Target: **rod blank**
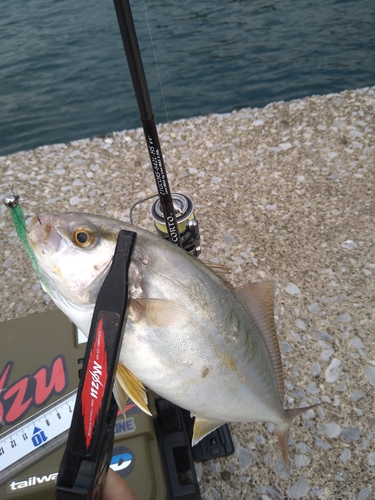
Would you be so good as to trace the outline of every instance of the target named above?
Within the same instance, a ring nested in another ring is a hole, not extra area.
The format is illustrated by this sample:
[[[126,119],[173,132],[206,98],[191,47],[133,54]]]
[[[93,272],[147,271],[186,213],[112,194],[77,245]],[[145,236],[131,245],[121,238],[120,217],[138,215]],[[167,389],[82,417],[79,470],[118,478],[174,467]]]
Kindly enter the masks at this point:
[[[135,29],[131,8],[128,0],[114,0],[114,3],[127,60],[130,73],[143,127],[151,163],[168,232],[169,238],[172,242],[182,247],[172,196],[168,181],[154,116],[147,83]]]

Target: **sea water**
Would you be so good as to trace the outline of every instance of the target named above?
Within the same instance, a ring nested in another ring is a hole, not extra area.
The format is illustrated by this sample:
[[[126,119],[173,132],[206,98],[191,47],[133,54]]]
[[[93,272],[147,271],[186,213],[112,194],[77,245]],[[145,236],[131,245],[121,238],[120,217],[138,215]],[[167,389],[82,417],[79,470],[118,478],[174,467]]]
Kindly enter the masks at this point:
[[[375,85],[375,0],[183,0],[132,0],[131,4],[157,123],[205,114],[227,112],[245,107],[258,107],[277,100],[289,100],[310,95],[336,92],[346,89]],[[1,0],[0,5],[0,154],[6,154],[47,144],[65,142],[140,126],[139,116],[112,0]]]

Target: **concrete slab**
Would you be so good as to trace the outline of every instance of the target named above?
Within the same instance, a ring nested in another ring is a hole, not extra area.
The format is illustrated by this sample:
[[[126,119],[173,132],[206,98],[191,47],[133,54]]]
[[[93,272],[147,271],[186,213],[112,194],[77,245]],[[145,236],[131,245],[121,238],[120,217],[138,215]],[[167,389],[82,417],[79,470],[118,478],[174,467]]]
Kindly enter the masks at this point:
[[[246,109],[223,115],[209,115],[159,126],[161,143],[171,187],[193,197],[201,229],[203,257],[232,268],[231,280],[235,286],[272,277],[278,281],[275,314],[282,352],[288,407],[324,402],[319,408],[297,419],[290,433],[290,470],[284,468],[273,427],[266,424],[231,425],[236,447],[235,456],[198,466],[202,476],[200,484],[204,499],[282,499],[286,498],[363,499],[375,498],[375,333],[375,201],[375,87],[282,103],[273,103],[261,109]],[[154,182],[141,129],[113,133],[107,136],[44,147],[0,158],[1,188],[2,198],[7,193],[9,183],[14,183],[26,215],[84,210],[128,220],[130,205],[155,191]],[[4,320],[54,308],[40,288],[27,257],[17,238],[7,208],[1,207],[0,273],[1,277],[0,319]],[[148,203],[142,203],[135,211],[135,223],[152,230]]]

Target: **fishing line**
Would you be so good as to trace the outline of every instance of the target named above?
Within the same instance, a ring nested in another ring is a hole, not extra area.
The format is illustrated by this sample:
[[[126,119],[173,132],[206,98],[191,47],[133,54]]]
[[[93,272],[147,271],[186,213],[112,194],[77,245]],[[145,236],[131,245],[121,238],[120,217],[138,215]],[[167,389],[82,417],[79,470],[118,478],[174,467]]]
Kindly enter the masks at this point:
[[[131,206],[129,216],[131,225],[132,224],[134,224],[133,221],[133,211],[135,207],[139,204],[148,200],[152,198],[154,198],[158,196],[158,194],[154,194],[140,200],[139,200],[136,202]]]
[[[146,4],[146,0],[143,0],[144,9],[147,23],[150,37],[151,45],[153,52],[156,67],[159,83],[160,88],[164,106],[164,108],[167,120],[167,123],[169,123],[169,116],[166,101],[162,83],[161,76],[159,69],[159,65],[157,59],[154,40],[153,38],[150,21],[149,20],[148,12]]]

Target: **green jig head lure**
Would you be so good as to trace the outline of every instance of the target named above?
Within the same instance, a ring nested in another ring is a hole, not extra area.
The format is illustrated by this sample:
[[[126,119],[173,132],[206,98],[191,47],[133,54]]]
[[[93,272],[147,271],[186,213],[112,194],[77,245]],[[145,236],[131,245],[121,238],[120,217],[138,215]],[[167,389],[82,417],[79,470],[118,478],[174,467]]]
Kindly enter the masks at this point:
[[[48,291],[48,293],[53,294],[50,284],[49,285],[41,274],[33,251],[28,241],[27,236],[27,232],[24,214],[22,209],[19,203],[20,197],[13,190],[13,186],[10,187],[12,194],[4,198],[4,203],[10,210],[14,226],[17,234],[19,238],[30,258],[35,272],[38,278],[44,286]]]

